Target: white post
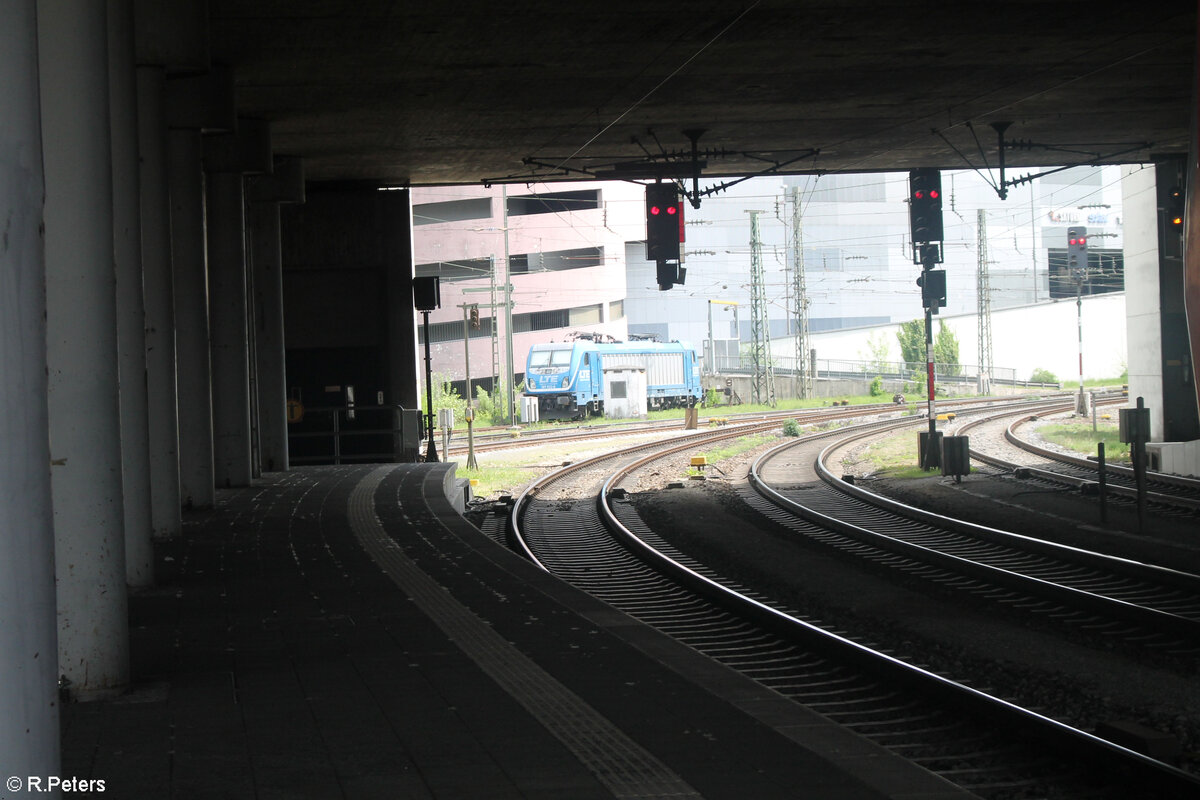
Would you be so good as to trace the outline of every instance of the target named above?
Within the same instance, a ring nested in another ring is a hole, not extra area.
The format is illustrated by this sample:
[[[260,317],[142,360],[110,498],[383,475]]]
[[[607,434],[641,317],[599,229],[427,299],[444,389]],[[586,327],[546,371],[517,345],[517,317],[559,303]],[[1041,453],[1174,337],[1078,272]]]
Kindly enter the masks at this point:
[[[0,649],[0,771],[5,775],[60,775],[60,740],[57,683],[53,524],[47,411],[45,257],[42,233],[44,189],[39,117],[36,0],[7,2],[0,32],[0,74],[5,76],[0,98],[0,219],[6,220],[4,247],[0,248],[0,375],[0,480]]]
[[[109,75],[112,145],[114,252],[117,274],[117,327],[120,386],[120,406],[127,582],[133,587],[153,584],[153,560],[149,445],[145,345],[145,320],[142,273],[136,81],[132,0],[108,0]]]
[[[168,169],[170,185],[172,258],[176,333],[180,493],[183,505],[196,508],[210,508],[215,501],[211,383],[209,336],[207,263],[201,133],[192,129],[172,129],[168,135]]]
[[[56,557],[59,666],[77,700],[95,699],[121,691],[129,680],[129,657],[118,372],[107,47],[106,5],[82,0],[38,3],[38,36],[45,179],[48,407],[49,412]]]
[[[176,402],[176,352],[171,245],[170,203],[167,176],[166,81],[165,68],[148,66],[137,68],[142,253],[148,407],[147,415],[149,439],[152,529],[155,536],[167,538],[178,536],[182,528],[179,478],[178,421]]]
[[[223,487],[250,485],[252,477],[249,371],[249,349],[247,327],[245,209],[243,177],[240,172],[207,173],[206,186],[209,256],[209,300],[211,356],[214,483]]]

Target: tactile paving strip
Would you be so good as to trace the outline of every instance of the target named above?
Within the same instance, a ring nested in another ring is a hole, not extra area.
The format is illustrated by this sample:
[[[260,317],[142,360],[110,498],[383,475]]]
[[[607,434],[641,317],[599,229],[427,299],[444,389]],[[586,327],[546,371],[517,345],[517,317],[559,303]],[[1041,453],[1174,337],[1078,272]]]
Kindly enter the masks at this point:
[[[388,535],[374,511],[374,492],[391,471],[406,468],[402,465],[389,465],[373,470],[357,484],[348,501],[349,520],[359,540],[378,565],[471,659],[564,744],[617,798],[700,798],[700,794],[661,762],[495,632],[472,611],[454,599],[443,587],[418,567]]]

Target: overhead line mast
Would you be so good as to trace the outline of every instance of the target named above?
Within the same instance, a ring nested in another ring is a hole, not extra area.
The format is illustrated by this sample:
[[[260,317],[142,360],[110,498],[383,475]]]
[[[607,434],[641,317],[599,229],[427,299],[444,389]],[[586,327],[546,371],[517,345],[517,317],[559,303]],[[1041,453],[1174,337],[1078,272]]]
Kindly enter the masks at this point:
[[[982,394],[990,394],[993,369],[993,350],[991,316],[991,295],[987,248],[986,211],[981,208],[978,212],[978,264],[977,268],[978,338],[979,345],[978,364],[978,391]]]
[[[766,300],[758,217],[763,211],[750,209],[751,231],[751,313],[752,398],[755,403],[775,406],[775,392],[773,367],[771,363],[769,318]]]
[[[796,322],[795,339],[795,366],[794,373],[796,384],[797,396],[802,399],[810,397],[812,393],[812,377],[808,362],[810,345],[808,312],[809,300],[807,295],[803,248],[802,221],[802,210],[799,187],[795,185],[792,189],[793,263],[793,290],[794,306],[793,311]]]

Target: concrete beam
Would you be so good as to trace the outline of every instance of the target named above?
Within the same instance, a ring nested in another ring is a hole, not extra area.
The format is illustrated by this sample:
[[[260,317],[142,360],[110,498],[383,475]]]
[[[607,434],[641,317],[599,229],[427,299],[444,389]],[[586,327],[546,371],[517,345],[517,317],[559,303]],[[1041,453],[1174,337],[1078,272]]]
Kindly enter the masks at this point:
[[[272,148],[269,123],[262,120],[239,118],[235,130],[227,133],[204,136],[204,170],[208,173],[238,173],[242,174],[271,173],[273,168]]]
[[[174,0],[168,3],[161,0],[134,0],[137,64],[163,66],[169,73],[194,73],[207,72],[210,68],[208,6],[207,0]]]
[[[214,64],[209,72],[202,75],[183,77],[168,77],[168,84],[166,114],[168,128],[176,129],[189,129],[207,132],[232,131],[236,129],[237,123],[233,69],[224,65]]]
[[[255,175],[247,180],[247,201],[254,203],[305,203],[305,179],[303,158],[284,156],[275,156],[273,160],[273,169],[269,174]]]

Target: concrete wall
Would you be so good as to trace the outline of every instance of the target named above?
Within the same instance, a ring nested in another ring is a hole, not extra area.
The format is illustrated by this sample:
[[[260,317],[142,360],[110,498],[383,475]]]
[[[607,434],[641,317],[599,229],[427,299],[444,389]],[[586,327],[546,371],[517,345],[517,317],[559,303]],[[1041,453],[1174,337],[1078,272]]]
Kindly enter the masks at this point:
[[[1035,368],[1049,369],[1063,382],[1076,383],[1078,374],[1077,309],[1073,299],[992,311],[993,364],[999,375],[1003,369],[1014,370],[1017,380],[1027,380]],[[1129,357],[1125,331],[1126,295],[1117,293],[1083,298],[1084,378],[1104,378],[1118,376],[1133,360]],[[898,323],[810,335],[819,359],[872,360],[871,343],[885,343],[890,347],[888,360],[901,361],[899,344],[896,338]],[[960,364],[978,363],[978,316],[973,314],[934,317],[935,333],[940,319],[944,321],[959,341]],[[790,340],[779,340],[779,352],[786,352]]]
[[[1156,411],[1162,409],[1162,356],[1159,299],[1160,295],[1158,237],[1158,218],[1155,198],[1156,182],[1154,169],[1133,166],[1124,168],[1125,246],[1126,300],[1126,325],[1128,336],[1130,397],[1143,397],[1147,407],[1151,409],[1151,438],[1161,441],[1163,433],[1162,414]]]

